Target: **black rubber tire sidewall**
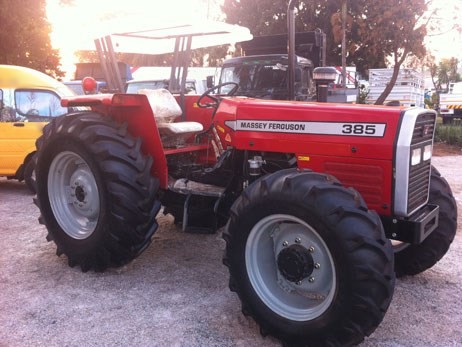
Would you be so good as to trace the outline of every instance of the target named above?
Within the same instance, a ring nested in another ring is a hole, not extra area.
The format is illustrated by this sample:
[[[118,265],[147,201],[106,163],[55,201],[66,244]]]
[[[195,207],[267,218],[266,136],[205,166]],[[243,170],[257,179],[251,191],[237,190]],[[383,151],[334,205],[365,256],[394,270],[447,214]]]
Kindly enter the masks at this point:
[[[287,214],[304,220],[320,234],[329,248],[331,254],[334,259],[338,286],[335,300],[340,300],[348,303],[347,299],[351,294],[351,288],[347,285],[345,277],[349,267],[348,262],[340,248],[340,243],[335,240],[335,237],[329,229],[313,215],[307,216],[299,206],[294,206],[293,201],[280,199],[279,201],[269,200],[254,207],[250,206],[248,211],[240,216],[239,221],[234,227],[243,231],[251,231],[254,225],[263,218],[273,214]],[[258,308],[260,311],[255,314],[261,317],[267,317],[270,325],[276,325],[283,326],[282,330],[298,335],[302,334],[306,329],[305,323],[298,323],[282,318],[276,318],[273,312],[265,306],[253,289],[247,274],[246,265],[242,260],[239,265],[240,269],[239,272],[246,275],[246,282],[243,290],[250,301],[259,303]],[[310,323],[310,329],[317,330],[321,332],[330,326],[331,322],[336,322],[339,316],[347,313],[349,308],[331,307],[323,316]],[[250,233],[241,233],[239,239],[242,248],[241,259],[246,258],[244,253],[247,239]]]
[[[56,243],[58,255],[66,254],[70,266],[80,265],[83,271],[93,270],[102,272],[108,267],[116,267],[126,264],[143,252],[150,243],[152,235],[158,227],[155,218],[160,208],[160,203],[157,199],[159,181],[150,175],[152,159],[141,153],[141,141],[132,137],[128,132],[126,125],[117,123],[113,119],[94,113],[80,113],[54,119],[44,129],[44,134],[37,141],[37,163],[36,167],[37,195],[36,203],[41,211],[40,222],[46,225],[49,233],[47,239]],[[81,240],[74,239],[64,232],[57,222],[50,205],[48,193],[48,177],[50,165],[56,155],[64,151],[69,151],[78,155],[84,160],[90,169],[97,184],[100,204],[100,211],[97,224],[94,231],[88,238]]]
[[[24,169],[24,180],[28,188],[31,192],[35,194],[36,192],[36,181],[33,177],[35,168],[35,163],[36,159],[35,158],[35,154],[29,156],[25,164]]]
[[[415,245],[404,245],[396,247],[395,254],[395,268],[396,276],[399,277],[418,274],[434,266],[447,252],[455,236],[457,229],[457,205],[448,182],[442,177],[438,170],[432,166],[431,172],[429,202],[431,204],[439,205],[439,225],[421,244]]]
[[[230,288],[238,293],[242,303],[243,312],[252,316],[259,323],[263,334],[270,334],[287,343],[298,343],[323,346],[329,343],[347,345],[353,345],[359,343],[377,327],[391,301],[394,286],[393,253],[391,246],[385,237],[378,215],[368,212],[363,201],[357,194],[340,186],[326,182],[326,194],[332,194],[331,206],[342,206],[343,200],[349,200],[346,207],[345,216],[338,225],[335,220],[338,216],[326,214],[327,205],[305,204],[299,202],[304,192],[294,196],[272,187],[251,186],[249,191],[234,204],[232,211],[232,215],[224,234],[227,246],[224,262],[230,269]],[[245,253],[246,241],[253,226],[265,216],[284,213],[301,219],[315,229],[325,242],[334,260],[337,278],[337,291],[330,307],[318,317],[308,322],[296,322],[277,315],[263,303],[254,290],[248,276],[245,261]],[[378,260],[381,273],[364,269],[364,264],[371,263],[375,266]],[[358,279],[365,276],[377,276],[381,279],[371,281],[371,286]],[[365,310],[371,300],[366,296],[380,292],[372,301],[381,303]],[[361,248],[360,242],[366,243],[370,250],[354,251],[355,247]],[[277,173],[280,177],[293,174],[293,170],[281,170],[286,172]],[[314,181],[318,181],[320,175],[324,181],[326,176],[313,173]],[[374,225],[373,235],[369,235],[370,223]],[[262,193],[257,191],[266,189],[273,192]],[[364,258],[367,254],[373,258]],[[342,201],[333,202],[337,198]],[[276,185],[281,182],[271,182]]]
[[[40,191],[38,195],[42,195],[48,203],[42,204],[42,215],[48,223],[50,230],[53,234],[53,238],[59,249],[66,250],[66,256],[73,258],[79,258],[87,254],[97,251],[101,242],[106,242],[105,237],[107,230],[111,225],[98,222],[94,231],[87,239],[78,240],[71,237],[62,229],[53,214],[49,201],[48,191]],[[41,167],[45,168],[39,171],[43,172],[40,176],[39,186],[44,187],[49,185],[44,180],[48,180],[49,168],[53,159],[60,153],[66,151],[70,151],[80,156],[90,168],[95,179],[98,189],[100,205],[100,211],[99,220],[107,220],[107,212],[108,196],[106,187],[99,168],[92,157],[85,149],[85,147],[71,139],[63,138],[54,142],[46,151],[46,155],[41,158]],[[41,201],[45,200],[42,197]]]

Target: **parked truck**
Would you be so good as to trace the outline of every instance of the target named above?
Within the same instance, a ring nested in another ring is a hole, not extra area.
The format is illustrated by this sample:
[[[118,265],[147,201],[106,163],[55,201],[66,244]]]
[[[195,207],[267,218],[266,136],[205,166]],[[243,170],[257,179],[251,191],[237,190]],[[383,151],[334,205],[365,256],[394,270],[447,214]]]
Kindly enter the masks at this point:
[[[442,118],[443,124],[452,124],[455,119],[462,119],[462,82],[458,82],[456,83],[451,83],[449,87],[448,93],[443,93],[439,95],[439,113]]]
[[[241,42],[243,56],[231,58],[224,61],[219,76],[219,83],[234,82],[240,83],[237,95],[276,100],[287,100],[291,98],[289,94],[289,56],[287,52],[287,45],[288,35],[283,34],[254,37],[251,41]],[[313,78],[313,71],[315,67],[325,66],[325,35],[320,29],[313,31],[295,33],[294,84],[294,100],[316,100],[316,84]],[[341,69],[334,67],[338,73],[328,88],[327,102],[334,102],[351,103],[357,101],[358,93],[358,87],[356,81],[356,76],[352,67],[346,70],[346,78],[345,88],[343,85]]]
[[[395,85],[385,101],[384,104],[392,104],[413,107],[424,107],[424,94],[425,92],[423,75],[415,70],[407,68],[402,68],[399,72]],[[379,69],[369,69],[369,92],[366,98],[367,103],[372,104],[376,101],[390,82],[393,73],[393,69],[385,68]]]

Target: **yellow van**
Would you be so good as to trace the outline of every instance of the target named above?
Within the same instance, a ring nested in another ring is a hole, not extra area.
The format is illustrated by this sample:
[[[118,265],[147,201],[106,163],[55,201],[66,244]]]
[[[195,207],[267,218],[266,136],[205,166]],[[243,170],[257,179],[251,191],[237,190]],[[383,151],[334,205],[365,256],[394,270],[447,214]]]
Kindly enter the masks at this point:
[[[61,97],[75,94],[63,84],[45,74],[35,70],[24,67],[8,65],[0,65],[0,175],[26,182],[27,186],[34,192],[33,170],[34,170],[32,158],[35,151],[35,141],[41,135],[43,126],[53,117],[57,117],[68,113],[68,109],[61,106],[60,101]]]

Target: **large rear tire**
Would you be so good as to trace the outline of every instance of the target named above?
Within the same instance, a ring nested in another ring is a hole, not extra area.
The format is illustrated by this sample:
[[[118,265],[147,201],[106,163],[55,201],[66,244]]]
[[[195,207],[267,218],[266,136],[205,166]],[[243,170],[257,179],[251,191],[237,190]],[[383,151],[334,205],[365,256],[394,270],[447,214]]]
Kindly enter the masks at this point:
[[[36,154],[34,153],[33,155],[28,158],[25,164],[24,169],[24,180],[26,184],[26,185],[31,192],[35,194],[36,192],[36,181],[35,172],[36,158]]]
[[[434,204],[439,206],[439,226],[420,244],[414,245],[403,243],[397,243],[394,245],[395,257],[395,270],[397,277],[409,275],[415,275],[424,271],[435,265],[447,252],[455,236],[457,229],[457,205],[448,182],[443,178],[437,169],[432,166],[430,184],[429,204]]]
[[[135,139],[128,133],[126,125],[117,123],[109,117],[104,117],[94,113],[67,115],[56,119],[44,127],[44,133],[37,141],[37,163],[36,167],[37,193],[36,203],[41,213],[39,220],[48,230],[47,240],[53,240],[57,246],[57,255],[66,254],[70,266],[80,265],[83,272],[90,270],[103,271],[108,267],[116,267],[128,263],[142,252],[149,244],[158,225],[155,218],[161,206],[157,200],[158,180],[150,175],[152,159],[140,153],[141,139]]]
[[[238,294],[241,301],[243,314],[252,316],[257,322],[263,335],[270,334],[288,344],[319,346],[349,346],[359,343],[374,331],[382,320],[392,298],[395,280],[393,268],[393,252],[390,242],[385,236],[381,222],[377,214],[368,210],[363,200],[356,191],[342,187],[333,177],[308,171],[289,170],[283,170],[258,180],[242,193],[231,209],[231,217],[223,235],[227,244],[224,261],[230,272],[230,289]]]

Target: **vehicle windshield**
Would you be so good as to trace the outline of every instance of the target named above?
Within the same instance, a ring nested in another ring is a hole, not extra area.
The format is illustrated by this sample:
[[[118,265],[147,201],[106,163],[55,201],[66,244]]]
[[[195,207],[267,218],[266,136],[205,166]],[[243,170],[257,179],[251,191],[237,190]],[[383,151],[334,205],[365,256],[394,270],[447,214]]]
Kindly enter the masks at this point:
[[[258,98],[279,99],[287,99],[287,65],[277,62],[264,61],[248,64],[234,65],[223,67],[220,83],[231,82],[239,83],[239,87],[235,95],[254,97]],[[220,93],[224,94],[230,91],[233,85],[223,87]]]
[[[0,117],[2,122],[14,122],[18,121],[41,122],[47,122],[54,117],[61,116],[70,112],[86,109],[82,107],[67,108],[61,106],[61,97],[55,91],[40,89],[1,89],[2,100],[0,104]]]

